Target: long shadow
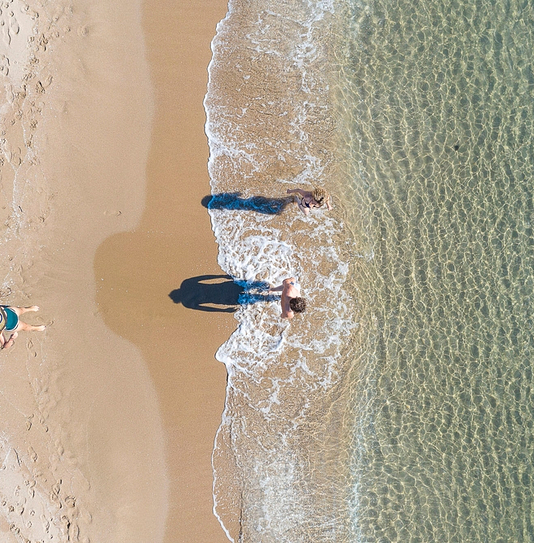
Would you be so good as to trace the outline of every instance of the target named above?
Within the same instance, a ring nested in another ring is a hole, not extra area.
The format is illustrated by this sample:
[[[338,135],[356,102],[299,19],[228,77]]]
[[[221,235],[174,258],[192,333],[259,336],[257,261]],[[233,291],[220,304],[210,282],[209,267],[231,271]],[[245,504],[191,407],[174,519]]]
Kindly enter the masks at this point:
[[[225,209],[230,210],[253,211],[258,213],[274,215],[282,213],[288,204],[294,201],[292,197],[276,198],[270,198],[262,196],[255,196],[248,198],[241,198],[241,193],[237,192],[233,193],[223,193],[205,196],[201,201],[202,205],[209,209]]]
[[[280,299],[275,295],[270,295],[264,291],[268,290],[270,284],[263,282],[236,282],[228,275],[202,275],[184,280],[178,289],[173,290],[169,295],[174,303],[180,303],[186,308],[203,311],[232,313],[236,311],[240,305],[247,305],[259,302],[267,302]]]

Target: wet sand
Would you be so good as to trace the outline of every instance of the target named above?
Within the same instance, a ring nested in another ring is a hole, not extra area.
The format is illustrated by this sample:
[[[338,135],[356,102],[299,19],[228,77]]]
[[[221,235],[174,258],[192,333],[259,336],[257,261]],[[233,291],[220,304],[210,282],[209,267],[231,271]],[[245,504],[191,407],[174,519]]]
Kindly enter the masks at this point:
[[[42,310],[24,317],[28,322],[48,325],[45,332],[21,333],[12,349],[1,353],[0,409],[3,414],[3,432],[0,441],[0,539],[9,543],[21,540],[96,541],[228,541],[212,512],[211,454],[225,399],[225,368],[213,358],[217,347],[229,337],[236,323],[230,315],[189,310],[168,297],[188,277],[221,273],[216,261],[217,252],[206,209],[199,203],[209,191],[203,100],[215,26],[227,11],[225,1],[155,2],[58,0],[53,7],[11,0],[12,12],[2,11],[0,86],[2,93],[0,187],[3,260],[2,304],[40,306]]]
[[[98,291],[97,300],[107,326],[139,347],[148,366],[158,394],[167,444],[166,451],[170,482],[170,502],[166,541],[228,541],[213,514],[211,456],[214,439],[224,405],[226,372],[224,366],[214,359],[215,350],[228,338],[235,327],[235,320],[226,313],[195,311],[174,303],[169,296],[186,279],[202,275],[222,273],[217,264],[217,249],[206,210],[200,202],[210,191],[207,169],[208,149],[204,131],[205,115],[202,103],[207,83],[207,66],[211,57],[210,44],[217,22],[225,16],[226,2],[190,0],[179,4],[157,1],[145,1],[144,19],[150,68],[156,95],[154,123],[148,160],[146,208],[138,228],[134,232],[121,233],[109,238],[99,247],[95,260],[95,276],[105,279]]]
[[[169,296],[185,279],[206,274],[222,274],[216,262],[217,250],[206,209],[199,203],[210,191],[207,171],[208,149],[204,132],[205,114],[202,104],[207,82],[207,66],[211,57],[209,45],[217,22],[225,15],[225,2],[192,2],[145,2],[144,27],[146,31],[149,62],[156,94],[155,115],[148,162],[146,208],[139,226],[135,231],[116,235],[108,239],[99,247],[95,261],[95,276],[105,279],[96,297],[108,327],[138,345],[148,366],[158,394],[167,443],[166,451],[170,482],[170,504],[166,541],[228,541],[212,512],[212,485],[211,454],[224,403],[226,369],[214,359],[215,350],[231,335],[235,321],[229,315],[190,310],[172,302]]]

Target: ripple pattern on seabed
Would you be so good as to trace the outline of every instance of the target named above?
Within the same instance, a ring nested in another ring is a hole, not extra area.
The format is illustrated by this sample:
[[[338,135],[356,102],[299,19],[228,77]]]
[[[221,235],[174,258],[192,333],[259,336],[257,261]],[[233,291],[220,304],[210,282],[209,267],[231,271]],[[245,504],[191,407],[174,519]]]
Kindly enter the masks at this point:
[[[343,102],[352,106],[346,120],[347,176],[354,179],[354,200],[358,203],[351,220],[363,253],[375,256],[360,262],[356,281],[360,283],[362,360],[351,380],[353,388],[352,412],[355,422],[351,464],[356,480],[353,503],[359,541],[529,541],[532,536],[532,406],[530,391],[532,387],[533,211],[533,156],[534,83],[532,59],[534,10],[531,4],[514,1],[504,4],[466,2],[455,6],[440,2],[425,4],[375,2],[356,5],[346,20],[353,20],[352,40],[346,41]]]

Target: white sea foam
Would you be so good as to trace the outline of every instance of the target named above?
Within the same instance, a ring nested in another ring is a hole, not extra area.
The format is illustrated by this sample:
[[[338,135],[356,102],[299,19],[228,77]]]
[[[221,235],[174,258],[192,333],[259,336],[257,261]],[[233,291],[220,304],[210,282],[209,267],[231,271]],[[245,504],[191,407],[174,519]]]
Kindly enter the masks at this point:
[[[343,353],[348,339],[358,324],[353,321],[354,301],[345,286],[351,270],[346,256],[350,235],[337,208],[332,212],[321,210],[306,217],[293,205],[284,204],[279,214],[230,203],[259,196],[274,200],[286,198],[286,188],[320,186],[338,192],[333,169],[334,127],[330,93],[332,72],[328,43],[335,2],[258,2],[242,6],[241,1],[233,0],[212,44],[213,58],[209,68],[209,85],[205,103],[207,117],[206,130],[210,146],[209,169],[213,195],[231,204],[212,207],[210,214],[219,249],[219,265],[237,281],[279,284],[287,277],[297,277],[309,309],[290,323],[280,319],[280,301],[258,288],[245,296],[236,316],[238,328],[217,353],[217,359],[226,365],[228,376],[226,404],[213,455],[215,512],[231,539],[242,541],[300,541],[303,531],[316,535],[315,541],[332,540],[332,521],[305,488],[322,486],[323,472],[309,471],[308,461],[325,453],[321,446],[328,446],[328,425],[323,413],[330,411],[328,398],[338,384],[344,369]],[[234,523],[242,528],[241,536],[236,533]],[[339,534],[344,530],[342,521],[337,528]],[[310,528],[310,518],[317,523]]]

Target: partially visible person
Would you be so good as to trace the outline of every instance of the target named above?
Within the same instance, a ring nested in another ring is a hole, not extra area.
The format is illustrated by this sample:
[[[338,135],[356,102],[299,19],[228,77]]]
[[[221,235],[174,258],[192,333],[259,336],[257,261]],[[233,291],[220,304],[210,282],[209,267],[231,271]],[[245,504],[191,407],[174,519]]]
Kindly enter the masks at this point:
[[[319,208],[326,204],[328,210],[332,209],[330,196],[324,188],[317,188],[312,191],[307,191],[300,189],[287,189],[287,194],[295,194],[296,198],[296,202],[299,208],[305,215],[309,215],[310,210],[314,208]]]
[[[33,306],[21,308],[22,307],[0,306],[0,348],[4,349],[11,347],[18,336],[18,331],[43,331],[46,327],[43,325],[36,326],[25,323],[20,320],[21,315],[27,312],[35,312],[39,310],[39,306]],[[8,339],[4,336],[4,332],[12,332]]]
[[[277,287],[271,287],[268,292],[281,292],[281,298],[282,318],[292,319],[295,313],[301,313],[305,311],[306,307],[306,302],[300,295],[300,289],[294,277],[286,278],[281,285]]]

